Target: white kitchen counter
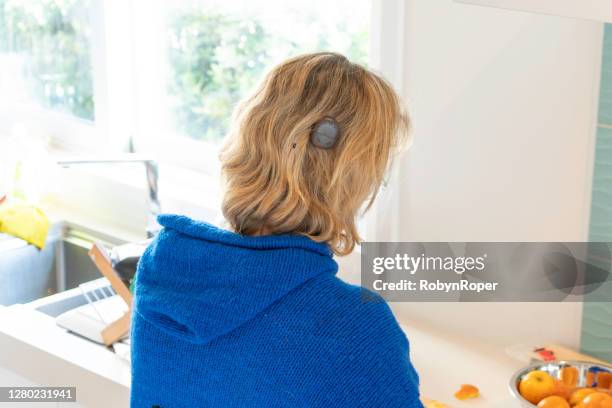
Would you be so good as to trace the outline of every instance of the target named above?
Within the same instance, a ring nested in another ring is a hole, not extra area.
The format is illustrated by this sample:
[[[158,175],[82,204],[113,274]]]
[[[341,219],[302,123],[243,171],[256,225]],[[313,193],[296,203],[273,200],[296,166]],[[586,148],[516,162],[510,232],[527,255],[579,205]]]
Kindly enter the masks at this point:
[[[89,407],[129,407],[130,366],[128,362],[107,348],[72,334],[56,325],[54,318],[25,305],[15,305],[8,307],[0,307],[0,367],[28,380],[32,383],[43,386],[76,386],[78,406]]]
[[[492,346],[474,339],[463,338],[447,333],[442,330],[424,326],[414,322],[402,325],[410,341],[410,351],[412,360],[420,377],[421,390],[422,396],[445,403],[451,408],[474,407],[501,408],[517,408],[521,405],[509,395],[509,380],[515,372],[525,365],[519,361],[507,356],[501,348]],[[479,398],[462,401],[457,400],[453,394],[460,388],[461,384],[471,384],[479,387],[481,395]]]
[[[130,364],[116,354],[104,347],[69,333],[55,325],[53,318],[34,309],[31,304],[0,308],[0,366],[36,384],[53,386],[76,386],[79,405],[86,407],[129,407]],[[477,341],[450,335],[442,330],[429,328],[413,322],[403,326],[409,338],[411,347],[411,357],[420,375],[422,395],[445,403],[450,407],[485,407],[489,408],[518,407],[517,403],[512,400],[508,391],[508,382],[513,373],[521,367],[521,363],[506,356],[502,350]],[[464,382],[480,387],[482,396],[478,399],[459,401],[452,395]]]

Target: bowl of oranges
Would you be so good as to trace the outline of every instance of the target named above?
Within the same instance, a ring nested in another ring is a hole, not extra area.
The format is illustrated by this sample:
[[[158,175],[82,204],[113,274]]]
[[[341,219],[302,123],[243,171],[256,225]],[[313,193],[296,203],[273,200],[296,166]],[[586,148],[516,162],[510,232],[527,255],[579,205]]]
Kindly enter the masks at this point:
[[[519,370],[512,378],[510,384],[510,390],[513,396],[519,400],[524,408],[612,408],[612,366],[605,364],[599,364],[577,361],[553,361],[555,362],[538,363]]]

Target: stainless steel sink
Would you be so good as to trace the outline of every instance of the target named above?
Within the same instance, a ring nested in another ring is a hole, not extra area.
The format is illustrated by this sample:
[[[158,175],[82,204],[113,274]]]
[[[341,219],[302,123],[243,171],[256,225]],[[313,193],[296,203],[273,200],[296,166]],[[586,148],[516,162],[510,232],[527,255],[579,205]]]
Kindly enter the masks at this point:
[[[16,242],[8,242],[9,238],[5,236],[0,242],[0,305],[8,305],[19,303],[27,303],[46,296],[78,287],[78,285],[102,277],[88,256],[88,252],[93,242],[101,242],[106,248],[125,243],[121,240],[71,223],[59,223],[52,226],[45,248],[41,251],[30,245],[20,244]],[[40,310],[50,315],[55,316],[85,303],[86,299],[79,293],[74,295]]]

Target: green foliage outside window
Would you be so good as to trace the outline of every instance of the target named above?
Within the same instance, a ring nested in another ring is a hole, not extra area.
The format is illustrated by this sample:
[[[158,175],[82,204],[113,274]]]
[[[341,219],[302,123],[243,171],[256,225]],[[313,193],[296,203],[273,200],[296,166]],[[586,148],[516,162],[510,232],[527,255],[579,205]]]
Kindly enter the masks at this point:
[[[197,140],[217,140],[225,136],[235,103],[258,82],[269,67],[285,57],[310,51],[334,49],[328,38],[334,35],[348,37],[348,44],[342,51],[355,62],[367,62],[368,37],[367,28],[351,31],[341,19],[332,29],[319,24],[317,15],[311,10],[308,16],[301,11],[295,17],[317,28],[306,45],[298,32],[277,32],[274,24],[265,24],[256,17],[221,12],[213,8],[207,9],[197,6],[197,1],[194,6],[170,11],[167,17],[169,74],[167,89],[174,128],[181,134]],[[87,120],[94,120],[94,101],[91,50],[90,0],[0,0],[0,71],[9,59],[18,67],[23,84],[19,92],[45,107],[65,112]]]
[[[281,49],[282,58],[310,51],[331,49],[325,30],[318,33],[314,46],[306,47],[288,37],[279,36],[255,18],[245,19],[194,8],[171,16],[169,26],[169,55],[170,67],[169,90],[176,129],[182,134],[198,140],[218,140],[226,134],[233,109],[238,100],[253,88],[272,64],[276,63]],[[368,34],[365,30],[350,34],[350,45],[344,52],[351,60],[363,63],[367,61]],[[341,25],[335,28],[341,32],[346,29]]]
[[[176,126],[180,132],[196,139],[215,139],[223,135],[228,125],[233,105],[263,72],[269,59],[266,51],[270,45],[270,40],[260,24],[255,21],[238,21],[222,15],[190,13],[177,16],[171,23],[169,56],[170,66],[169,91]]]
[[[94,103],[92,71],[90,53],[90,30],[87,0],[40,0],[34,1],[0,0],[0,58],[16,58],[27,87],[26,92],[43,106],[66,112],[81,118],[90,120],[94,120]]]

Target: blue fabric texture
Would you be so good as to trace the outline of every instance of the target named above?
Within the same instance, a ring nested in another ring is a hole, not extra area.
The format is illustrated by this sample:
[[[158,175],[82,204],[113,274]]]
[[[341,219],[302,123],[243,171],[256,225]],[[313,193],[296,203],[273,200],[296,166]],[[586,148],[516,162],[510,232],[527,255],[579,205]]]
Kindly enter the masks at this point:
[[[242,236],[184,216],[163,215],[157,220],[164,228],[148,248],[139,262],[135,288],[135,299],[131,334],[132,362],[131,406],[136,408],[225,407],[352,407],[391,407],[422,408],[419,398],[418,377],[409,359],[409,344],[386,303],[376,295],[345,283],[336,277],[338,267],[328,246],[299,235]]]

